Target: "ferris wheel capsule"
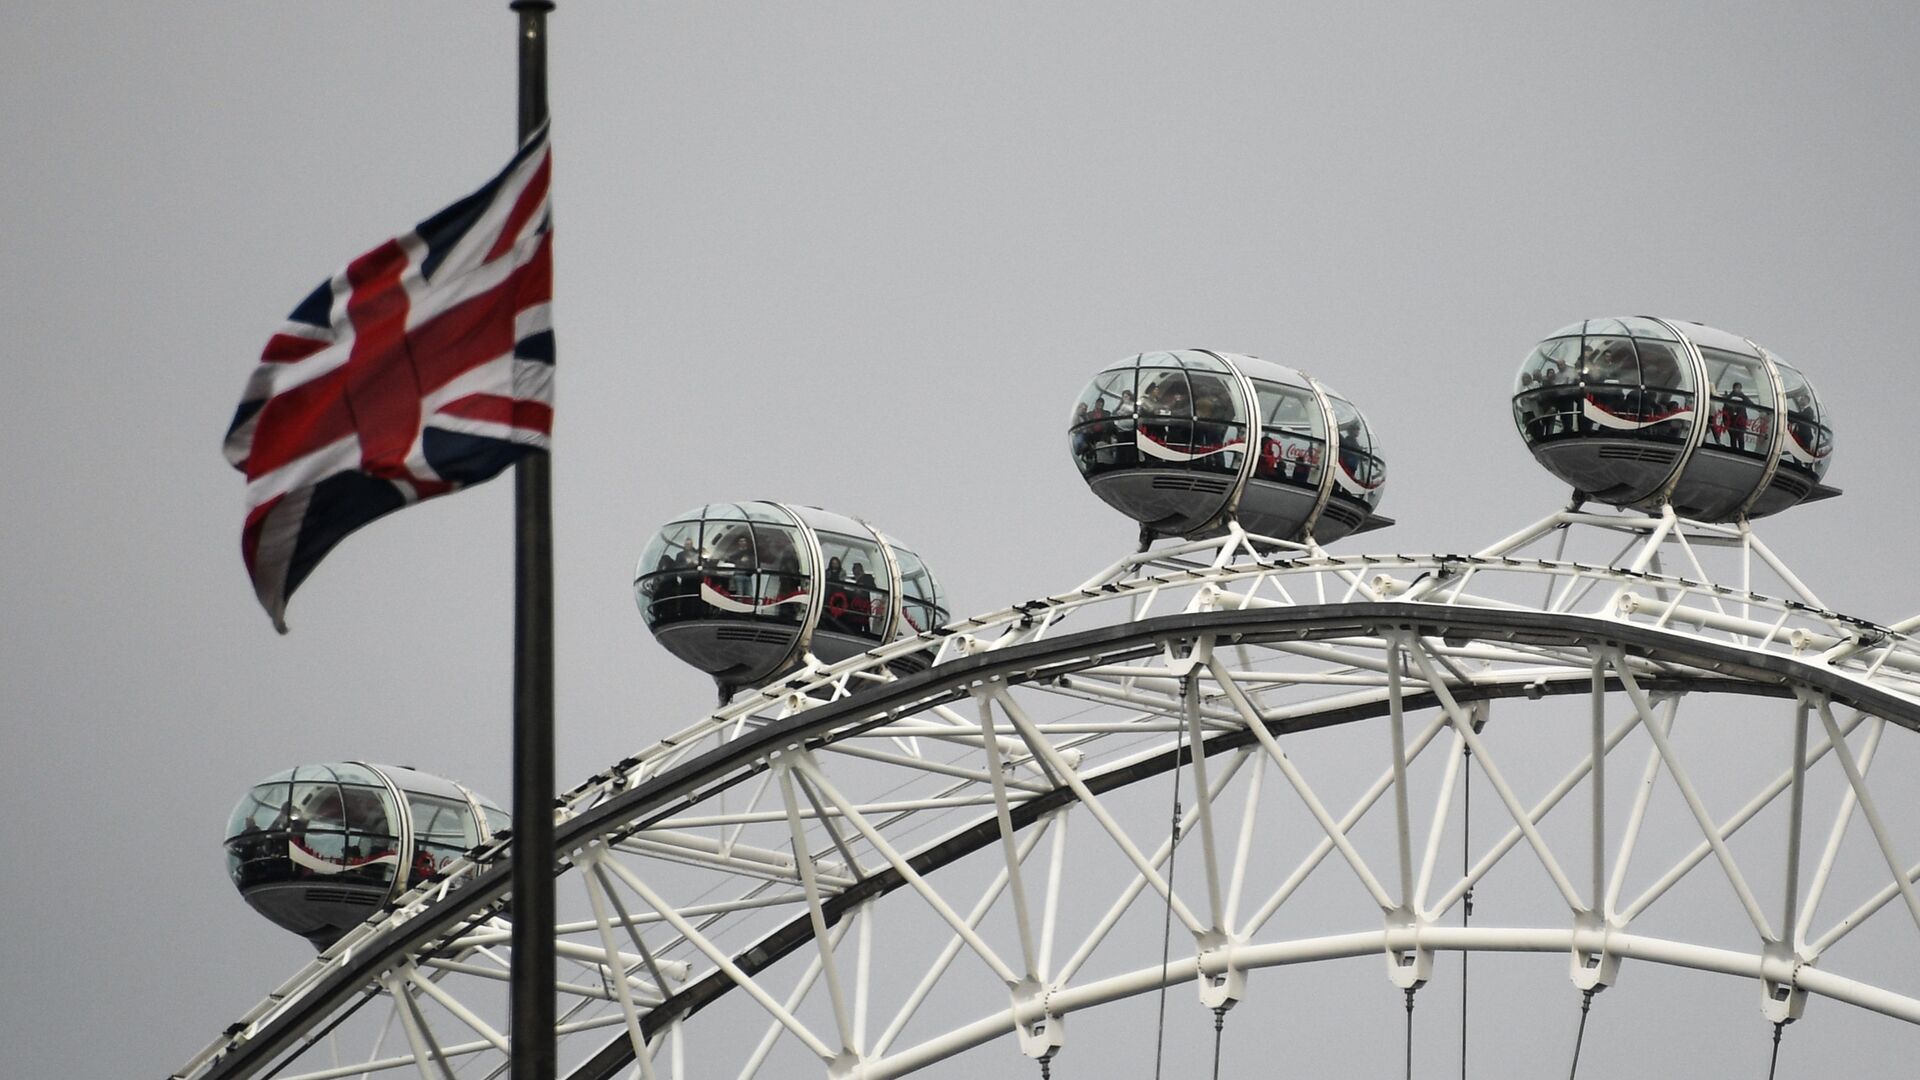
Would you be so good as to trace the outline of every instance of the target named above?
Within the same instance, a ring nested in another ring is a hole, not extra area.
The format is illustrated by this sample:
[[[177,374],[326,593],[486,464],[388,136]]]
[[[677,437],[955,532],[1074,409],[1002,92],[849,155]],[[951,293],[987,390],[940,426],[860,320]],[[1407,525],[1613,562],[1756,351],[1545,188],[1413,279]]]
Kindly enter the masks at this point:
[[[652,634],[673,655],[714,677],[725,697],[800,667],[808,656],[832,664],[882,644],[933,629],[948,620],[943,597],[929,568],[911,549],[860,520],[813,507],[764,502],[702,505],[665,526],[647,544],[635,569],[635,598]]]
[[[1141,353],[1101,371],[1081,394],[1069,424],[1070,450],[1083,478],[1100,498],[1157,534],[1195,537],[1218,534],[1233,520],[1254,535],[1289,541],[1311,538],[1324,542],[1393,523],[1374,513],[1384,489],[1385,466],[1370,427],[1357,406],[1303,372],[1248,356],[1204,350]]]
[[[1538,344],[1521,366],[1513,399],[1515,421],[1535,460],[1587,499],[1648,511],[1669,503],[1681,517],[1713,522],[1761,516],[1841,493],[1824,483],[1834,441],[1828,418],[1810,382],[1801,372],[1747,339],[1695,323],[1633,315],[1572,323]]]
[[[230,877],[249,905],[271,921],[325,949],[376,910],[510,825],[507,813],[458,783],[408,768],[359,762],[304,765],[280,772],[254,785],[233,811],[224,839]]]

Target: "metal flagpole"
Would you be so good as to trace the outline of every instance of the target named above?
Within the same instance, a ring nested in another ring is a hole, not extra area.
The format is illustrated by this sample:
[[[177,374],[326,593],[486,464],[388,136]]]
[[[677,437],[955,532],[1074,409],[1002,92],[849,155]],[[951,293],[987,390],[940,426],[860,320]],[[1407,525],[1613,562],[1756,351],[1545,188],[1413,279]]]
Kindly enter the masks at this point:
[[[553,879],[554,847],[553,625],[550,456],[544,449],[527,452],[514,467],[516,500],[512,936],[510,991],[512,1080],[553,1080],[557,1070],[554,988],[556,976],[554,952],[555,898]],[[546,75],[546,15],[555,7],[551,0],[512,0],[509,6],[516,14],[518,49],[518,131],[522,142],[548,118]]]

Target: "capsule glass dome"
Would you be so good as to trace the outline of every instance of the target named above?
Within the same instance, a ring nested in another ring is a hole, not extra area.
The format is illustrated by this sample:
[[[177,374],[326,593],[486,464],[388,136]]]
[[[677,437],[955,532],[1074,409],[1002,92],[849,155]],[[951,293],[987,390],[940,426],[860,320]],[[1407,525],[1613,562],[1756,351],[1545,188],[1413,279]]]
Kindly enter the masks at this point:
[[[1690,322],[1635,316],[1589,320],[1568,326],[1537,345],[1521,367],[1513,400],[1515,421],[1537,462],[1583,495],[1604,503],[1650,510],[1670,501],[1678,515],[1707,522],[1772,514],[1801,502],[1839,494],[1823,483],[1834,443],[1828,417],[1807,377],[1760,346],[1738,336]]]
[[[763,502],[710,504],[689,512],[660,530],[643,550],[635,574],[636,600],[653,635],[674,655],[714,677],[724,693],[759,684],[798,666],[809,653],[826,663],[841,660],[885,642],[927,631],[948,621],[944,601],[932,573],[916,553],[859,520],[812,507]]]
[[[1350,401],[1302,372],[1247,356],[1199,350],[1142,353],[1101,371],[1081,394],[1069,423],[1070,451],[1082,475],[1100,498],[1158,534],[1192,536],[1218,533],[1233,519],[1256,535],[1291,541],[1311,536],[1323,542],[1391,523],[1373,513],[1383,490],[1385,467],[1366,419]]]
[[[459,784],[412,769],[358,762],[299,766],[258,782],[235,808],[226,831],[225,846],[230,877],[250,905],[273,922],[303,936],[323,950],[392,899],[449,865],[455,858],[509,827],[508,814]]]

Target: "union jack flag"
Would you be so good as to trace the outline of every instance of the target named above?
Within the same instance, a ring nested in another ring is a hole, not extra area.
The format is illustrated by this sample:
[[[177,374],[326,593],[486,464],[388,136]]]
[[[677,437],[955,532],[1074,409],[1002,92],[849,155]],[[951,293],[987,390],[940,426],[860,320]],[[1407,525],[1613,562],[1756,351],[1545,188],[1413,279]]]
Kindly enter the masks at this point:
[[[527,452],[547,449],[551,432],[554,354],[551,320],[550,150],[545,126],[527,140],[506,168],[481,189],[352,261],[303,300],[266,345],[225,438],[225,456],[247,479],[242,551],[257,597],[283,634],[287,601],[327,552],[358,527],[407,505],[492,478]]]

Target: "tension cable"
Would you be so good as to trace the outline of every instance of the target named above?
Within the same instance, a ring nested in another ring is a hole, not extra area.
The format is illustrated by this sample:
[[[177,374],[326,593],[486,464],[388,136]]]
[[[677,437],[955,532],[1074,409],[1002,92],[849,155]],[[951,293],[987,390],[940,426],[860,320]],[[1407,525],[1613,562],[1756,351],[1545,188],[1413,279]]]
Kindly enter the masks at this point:
[[[1461,747],[1464,759],[1462,773],[1463,817],[1462,873],[1463,880],[1471,874],[1471,748],[1463,743]],[[1462,966],[1462,984],[1460,1004],[1460,1080],[1467,1080],[1468,1028],[1468,961],[1472,951],[1464,948],[1461,952]],[[1469,926],[1473,908],[1473,890],[1470,884],[1463,895],[1462,920],[1463,929]]]
[[[1596,991],[1595,988],[1587,988],[1583,992],[1579,1025],[1577,1031],[1572,1060],[1569,1073],[1569,1080],[1574,1080],[1577,1071],[1585,1029],[1592,999]]]
[[[1212,1080],[1219,1080],[1222,1035],[1227,1006],[1223,1005],[1214,1008],[1214,1046],[1212,1076]]]
[[[1782,1033],[1786,1021],[1778,1021],[1773,1024],[1772,1049],[1768,1076],[1768,1080],[1774,1080]]]
[[[1171,899],[1182,812],[1180,797],[1180,756],[1184,741],[1185,729],[1183,725],[1176,735],[1176,742],[1173,752],[1171,826],[1166,879],[1166,890],[1163,920],[1163,952],[1159,996],[1154,1078],[1160,1080],[1162,1073],[1167,988],[1167,977],[1170,967]],[[1193,689],[1190,683],[1186,691],[1191,693]]]
[[[1406,1029],[1405,1072],[1407,1080],[1412,1080],[1413,1072],[1413,1018],[1415,991],[1415,987],[1406,987],[1405,992]]]

